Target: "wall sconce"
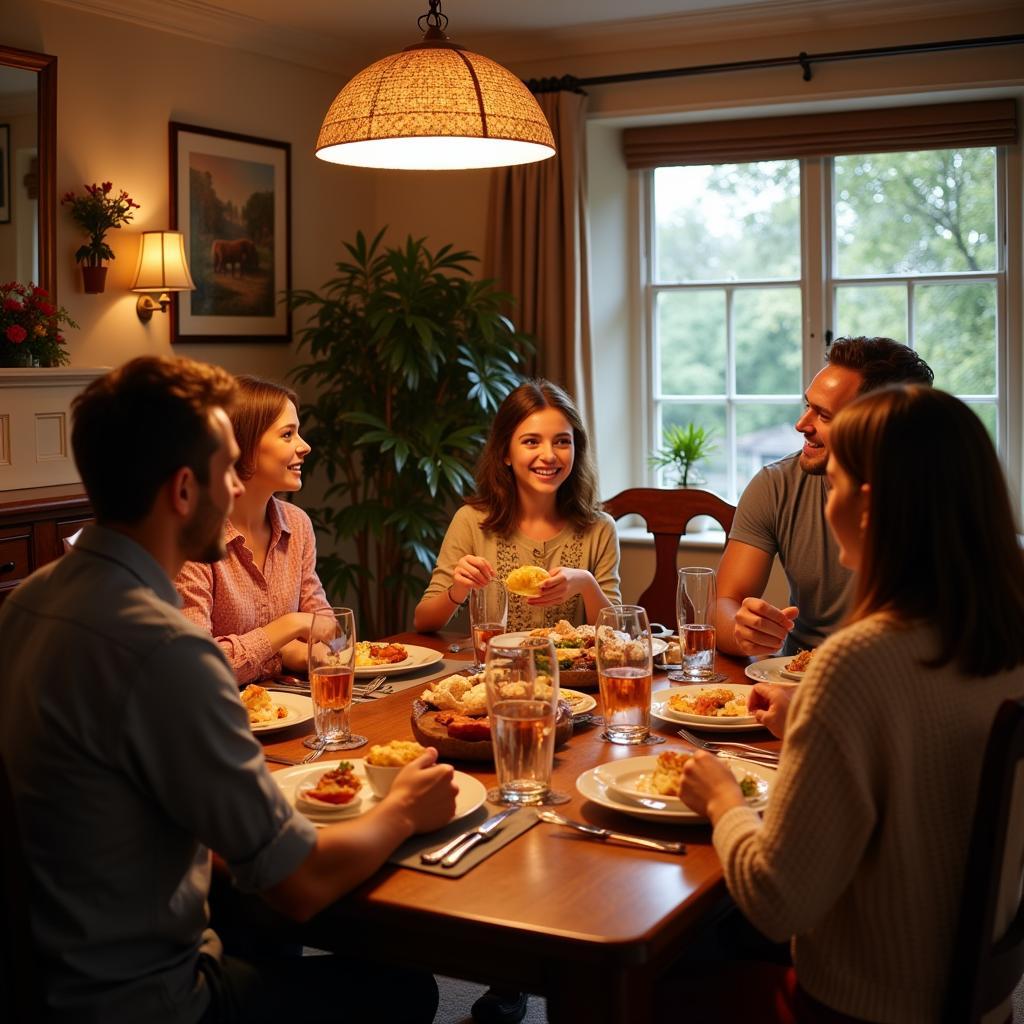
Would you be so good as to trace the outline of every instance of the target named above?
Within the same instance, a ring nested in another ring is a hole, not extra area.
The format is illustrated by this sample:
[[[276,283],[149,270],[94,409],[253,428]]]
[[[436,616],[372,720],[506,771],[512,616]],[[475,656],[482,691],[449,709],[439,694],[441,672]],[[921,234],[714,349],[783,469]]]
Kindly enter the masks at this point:
[[[196,289],[187,265],[183,233],[177,231],[147,231],[142,234],[135,280],[131,290],[140,293],[159,292],[157,300],[148,294],[141,294],[136,307],[139,320],[148,323],[156,309],[165,313],[170,302],[170,292],[190,291]]]

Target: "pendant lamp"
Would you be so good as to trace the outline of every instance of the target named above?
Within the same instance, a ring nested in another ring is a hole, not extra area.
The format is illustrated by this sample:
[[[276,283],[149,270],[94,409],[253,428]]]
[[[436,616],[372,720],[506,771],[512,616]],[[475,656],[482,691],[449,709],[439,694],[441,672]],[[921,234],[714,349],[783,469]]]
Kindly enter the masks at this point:
[[[424,40],[369,66],[350,80],[333,101],[323,122],[316,145],[316,155],[326,161],[362,167],[431,170],[482,168],[531,163],[555,155],[552,132],[534,96],[518,78],[496,63],[451,41],[444,33],[448,20],[440,9],[440,0],[429,0],[429,11],[417,20]]]

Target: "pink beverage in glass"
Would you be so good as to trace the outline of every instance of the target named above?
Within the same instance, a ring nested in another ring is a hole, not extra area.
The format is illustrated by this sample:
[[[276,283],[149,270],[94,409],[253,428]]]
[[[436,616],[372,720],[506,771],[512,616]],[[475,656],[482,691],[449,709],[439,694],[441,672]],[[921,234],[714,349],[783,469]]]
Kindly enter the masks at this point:
[[[485,661],[488,642],[494,637],[506,633],[505,624],[500,622],[483,622],[474,624],[472,629],[474,650],[477,664],[482,667]]]
[[[349,737],[349,714],[353,696],[354,668],[347,666],[335,666],[325,665],[314,668],[309,679],[314,712],[314,722],[317,735],[330,742]]]
[[[715,674],[715,659],[716,631],[714,625],[704,624],[689,624],[680,626],[681,673],[687,681],[709,681]]]
[[[607,667],[599,673],[599,686],[607,734],[614,742],[633,743],[646,739],[649,731],[649,716],[652,688],[652,672],[642,667],[632,666]]]

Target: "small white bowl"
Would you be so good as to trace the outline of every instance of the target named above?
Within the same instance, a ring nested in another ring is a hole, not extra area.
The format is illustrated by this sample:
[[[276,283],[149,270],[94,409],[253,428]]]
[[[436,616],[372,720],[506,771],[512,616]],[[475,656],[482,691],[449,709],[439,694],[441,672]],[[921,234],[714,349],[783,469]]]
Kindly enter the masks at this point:
[[[382,766],[373,764],[365,760],[363,767],[370,787],[376,797],[383,799],[388,794],[398,773],[402,770],[402,766]]]

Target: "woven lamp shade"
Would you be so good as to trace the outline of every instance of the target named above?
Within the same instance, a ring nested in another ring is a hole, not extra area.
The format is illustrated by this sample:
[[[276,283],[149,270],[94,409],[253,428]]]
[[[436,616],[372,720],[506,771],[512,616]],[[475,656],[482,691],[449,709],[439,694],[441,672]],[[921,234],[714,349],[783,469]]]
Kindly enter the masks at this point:
[[[403,169],[461,169],[516,165],[546,159],[556,153],[551,130],[535,98],[521,81],[494,61],[445,41],[419,43],[373,64],[353,77],[334,100],[321,127],[316,148],[317,156],[327,161],[365,167]]]

